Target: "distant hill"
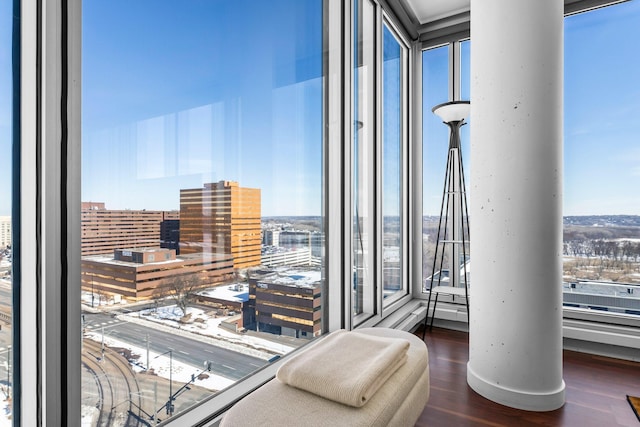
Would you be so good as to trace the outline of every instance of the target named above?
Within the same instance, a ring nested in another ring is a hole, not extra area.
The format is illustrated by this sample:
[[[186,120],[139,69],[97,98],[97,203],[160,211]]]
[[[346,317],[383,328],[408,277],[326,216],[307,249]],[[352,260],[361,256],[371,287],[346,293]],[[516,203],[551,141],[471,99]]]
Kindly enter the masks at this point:
[[[580,216],[567,216],[563,217],[563,222],[565,226],[607,227],[640,227],[640,215],[584,215]],[[289,223],[295,225],[312,225],[318,227],[322,226],[322,217],[318,216],[274,216],[270,217],[262,217],[263,223]],[[422,217],[425,223],[438,222],[439,216],[426,215]]]
[[[593,227],[640,227],[640,215],[586,215],[584,216],[567,216],[563,217],[563,221],[564,225],[588,226]]]

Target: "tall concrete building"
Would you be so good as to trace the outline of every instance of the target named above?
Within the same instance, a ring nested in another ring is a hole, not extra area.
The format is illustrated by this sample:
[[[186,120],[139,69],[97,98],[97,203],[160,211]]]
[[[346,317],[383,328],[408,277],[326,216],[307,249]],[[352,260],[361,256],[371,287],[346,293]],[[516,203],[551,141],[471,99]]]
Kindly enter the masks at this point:
[[[106,254],[113,254],[114,249],[131,248],[161,247],[161,228],[163,223],[170,221],[174,222],[179,219],[179,211],[127,210],[114,210],[106,209],[105,204],[100,202],[83,202],[81,206],[81,250],[82,256]]]
[[[180,254],[205,253],[232,254],[234,261],[234,268],[243,268],[260,265],[261,261],[261,189],[239,187],[238,182],[228,181],[221,181],[217,183],[206,183],[203,188],[189,189],[181,189],[180,194]]]
[[[12,227],[11,226],[11,216],[0,216],[0,249],[6,248],[7,246],[11,246]]]

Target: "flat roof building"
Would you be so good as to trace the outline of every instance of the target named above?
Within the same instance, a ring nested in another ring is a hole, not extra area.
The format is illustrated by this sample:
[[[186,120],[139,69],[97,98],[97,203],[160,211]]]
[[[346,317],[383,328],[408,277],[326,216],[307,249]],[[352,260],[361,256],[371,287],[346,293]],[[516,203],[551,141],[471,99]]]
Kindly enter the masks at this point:
[[[162,224],[167,221],[173,221],[173,229],[177,227],[175,221],[179,220],[179,211],[129,210],[114,210],[106,209],[105,204],[100,202],[83,202],[81,208],[81,256],[113,254],[114,249],[127,248],[161,247],[164,241],[161,237]],[[174,233],[174,240],[178,238]],[[172,231],[166,231],[169,235]]]
[[[307,248],[295,249],[290,249],[274,246],[264,246],[262,249],[261,261],[263,266],[267,267],[288,266],[309,266],[314,265],[314,261],[311,255],[311,250]]]
[[[253,271],[249,279],[249,306],[254,308],[255,316],[254,326],[256,330],[275,334],[292,336],[298,338],[311,338],[321,335],[321,297],[322,281],[320,269],[301,269],[284,268],[271,270]],[[246,318],[244,322],[245,327],[249,327],[249,322]]]
[[[82,258],[82,289],[94,294],[111,296],[118,295],[129,300],[137,301],[151,298],[162,293],[163,289],[168,289],[169,285],[179,277],[196,275],[201,283],[201,288],[209,287],[231,279],[233,275],[233,261],[230,255],[216,254],[194,254],[176,257],[175,250],[156,248],[117,249],[111,257],[100,255]]]

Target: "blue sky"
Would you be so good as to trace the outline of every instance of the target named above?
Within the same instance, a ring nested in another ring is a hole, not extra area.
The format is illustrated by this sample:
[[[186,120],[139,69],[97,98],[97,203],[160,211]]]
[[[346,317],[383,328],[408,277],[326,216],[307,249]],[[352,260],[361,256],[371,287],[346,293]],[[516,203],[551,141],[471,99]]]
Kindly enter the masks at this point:
[[[640,214],[640,87],[637,82],[640,75],[640,1],[631,1],[626,3],[565,19],[565,140],[564,201],[565,215],[596,214]]]
[[[105,201],[110,209],[178,209],[179,189],[197,187],[208,181],[237,180],[242,186],[262,188],[263,215],[319,215],[321,211],[322,135],[321,26],[321,1],[193,1],[188,3],[141,0],[133,1],[85,2],[83,6],[83,201]],[[565,19],[565,215],[596,214],[640,214],[640,87],[636,84],[640,71],[640,56],[637,43],[640,38],[640,2],[634,1]],[[446,154],[447,129],[430,111],[430,107],[446,100],[446,52],[425,68],[429,91],[424,114],[425,136],[434,131],[431,141],[444,141],[442,146],[428,141],[425,147],[425,214],[438,212]],[[11,1],[0,2],[0,216],[10,214]],[[468,155],[468,126],[463,131],[463,148]]]
[[[11,20],[12,12],[12,2],[7,0],[0,0],[0,216],[7,216],[11,214],[11,119],[11,111],[12,105],[11,96],[12,92],[11,71],[11,32],[12,24]]]
[[[221,180],[238,181],[240,186],[262,189],[262,215],[321,215],[322,131],[322,10],[320,1],[193,1],[186,7],[180,2],[147,1],[89,2],[84,3],[83,93],[83,201],[104,201],[111,209],[179,209],[179,190]]]

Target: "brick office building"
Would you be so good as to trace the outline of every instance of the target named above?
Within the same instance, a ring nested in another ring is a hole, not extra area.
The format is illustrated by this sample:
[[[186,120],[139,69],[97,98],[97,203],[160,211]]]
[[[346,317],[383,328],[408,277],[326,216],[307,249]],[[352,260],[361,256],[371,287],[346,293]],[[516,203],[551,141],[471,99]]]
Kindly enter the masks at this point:
[[[176,257],[175,250],[155,248],[116,249],[113,256],[98,255],[82,257],[82,287],[84,291],[107,296],[119,296],[132,301],[148,299],[160,294],[173,281],[180,276],[197,275],[202,288],[209,287],[230,280],[233,276],[233,260],[230,255],[208,254],[195,254]]]
[[[253,270],[249,279],[249,300],[247,304],[251,311],[245,314],[244,327],[252,325],[255,330],[282,335],[293,336],[297,338],[312,338],[320,335],[322,331],[321,293],[322,289],[321,271],[317,269],[299,269],[284,268],[272,270]]]
[[[179,220],[179,211],[127,210],[114,210],[106,209],[105,204],[100,202],[83,202],[81,208],[81,256],[107,254],[112,255],[114,250],[121,248],[135,248],[162,247],[166,244],[161,232],[164,223],[169,222],[173,225],[173,230],[179,226],[175,222]],[[173,239],[177,240],[175,232]]]

